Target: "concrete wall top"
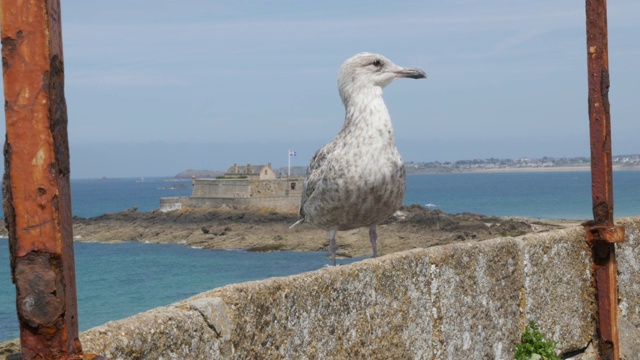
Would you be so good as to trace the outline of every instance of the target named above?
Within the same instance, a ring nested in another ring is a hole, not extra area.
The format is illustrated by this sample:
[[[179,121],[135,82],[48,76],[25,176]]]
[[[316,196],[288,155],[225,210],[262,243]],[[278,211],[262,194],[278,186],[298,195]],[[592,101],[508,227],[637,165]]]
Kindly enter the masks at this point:
[[[640,359],[640,218],[629,218],[622,221],[617,220],[615,224],[625,226],[625,242],[616,245],[616,253],[618,268],[618,280],[619,314],[618,322],[620,335],[621,348],[621,353],[626,355],[625,359]]]
[[[168,306],[157,308],[121,321],[111,322],[82,333],[81,340],[85,352],[100,354],[112,359],[243,359],[252,358],[303,359],[333,359],[356,358],[389,359],[511,359],[526,322],[533,320],[556,342],[561,353],[583,348],[595,335],[595,304],[590,271],[590,253],[582,227],[511,238],[500,238],[481,242],[461,243],[397,253],[344,266],[327,268],[298,275],[225,286]],[[626,228],[626,242],[618,245],[621,346],[622,359],[639,359],[640,321],[640,218],[616,220]]]
[[[113,359],[215,359],[219,358],[332,359],[358,358],[391,359],[511,359],[526,322],[533,320],[556,342],[560,351],[565,352],[585,347],[595,333],[595,305],[590,272],[590,253],[582,227],[512,238],[501,238],[480,242],[461,243],[397,253],[344,266],[327,268],[294,276],[231,285],[209,291],[172,305],[155,309],[120,321],[108,323],[82,333],[81,340],[85,351],[100,354]],[[629,332],[637,331],[640,320],[640,218],[618,220],[618,224],[626,227],[627,241],[618,247],[621,322],[630,326]]]

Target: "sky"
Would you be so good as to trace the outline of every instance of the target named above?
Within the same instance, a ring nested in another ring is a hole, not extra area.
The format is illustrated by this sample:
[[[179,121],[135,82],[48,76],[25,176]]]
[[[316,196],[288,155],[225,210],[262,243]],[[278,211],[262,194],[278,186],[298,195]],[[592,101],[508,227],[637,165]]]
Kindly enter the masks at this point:
[[[360,51],[378,52],[401,66],[422,68],[429,76],[426,80],[400,79],[384,89],[384,96],[393,121],[396,143],[405,161],[454,161],[463,159],[589,156],[585,19],[584,0],[552,0],[312,1],[274,1],[112,0],[108,1],[62,0],[62,14],[66,97],[68,108],[72,178],[172,176],[186,169],[224,170],[234,163],[271,164],[275,167],[287,166],[289,149],[296,151],[292,166],[306,166],[316,150],[335,137],[344,122],[344,110],[337,91],[337,74],[341,63]],[[640,153],[640,21],[640,0],[616,0],[608,3],[609,45],[613,153],[617,155]]]

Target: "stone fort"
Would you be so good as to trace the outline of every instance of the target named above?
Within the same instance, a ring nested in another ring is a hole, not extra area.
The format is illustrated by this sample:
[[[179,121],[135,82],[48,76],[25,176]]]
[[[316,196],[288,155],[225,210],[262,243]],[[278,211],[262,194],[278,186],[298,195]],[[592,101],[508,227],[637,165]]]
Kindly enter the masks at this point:
[[[205,206],[218,207],[226,206],[253,209],[268,208],[288,212],[296,212],[299,208],[304,177],[279,176],[274,172],[270,163],[263,165],[253,165],[239,166],[235,164],[228,169],[223,175],[213,179],[199,179],[194,177],[192,181],[193,187],[192,195],[183,197],[165,197],[160,199],[160,211],[170,211],[180,209],[184,207],[201,207]]]

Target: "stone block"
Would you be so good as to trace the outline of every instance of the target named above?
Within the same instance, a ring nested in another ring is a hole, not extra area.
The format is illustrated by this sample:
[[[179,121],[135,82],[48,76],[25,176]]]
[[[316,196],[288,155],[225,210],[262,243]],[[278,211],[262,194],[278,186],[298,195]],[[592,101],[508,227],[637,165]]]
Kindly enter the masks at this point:
[[[428,249],[430,264],[430,294],[432,301],[433,332],[431,349],[427,349],[426,358],[441,359],[483,358],[500,359],[508,359],[514,343],[520,338],[520,300],[523,276],[519,243],[514,239],[497,239],[478,243],[471,243],[448,245]]]
[[[536,321],[543,333],[549,334],[551,339],[557,343],[558,348],[568,351],[584,348],[594,335],[596,306],[594,289],[591,278],[591,251],[586,242],[584,229],[580,228],[561,230],[534,235],[526,235],[522,238],[523,244],[524,290],[522,299],[525,316],[523,326],[531,320]]]
[[[616,245],[616,255],[618,267],[619,322],[621,350],[621,358],[631,360],[635,360],[640,359],[640,240],[640,218],[625,218],[616,220],[616,225],[625,226],[625,242]]]
[[[187,305],[183,306],[169,306],[157,308],[116,322],[110,322],[87,331],[81,334],[81,343],[85,352],[102,355],[109,359],[188,359],[221,358],[224,353],[220,348],[222,342],[217,332],[209,325],[200,311]]]

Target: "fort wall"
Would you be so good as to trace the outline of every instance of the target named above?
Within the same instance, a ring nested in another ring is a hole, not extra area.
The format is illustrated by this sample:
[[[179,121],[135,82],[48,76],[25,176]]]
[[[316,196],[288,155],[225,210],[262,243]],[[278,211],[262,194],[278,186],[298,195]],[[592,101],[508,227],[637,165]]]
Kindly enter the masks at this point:
[[[218,208],[227,206],[234,208],[256,209],[267,208],[285,212],[297,212],[300,205],[300,197],[286,196],[277,197],[252,198],[219,198],[197,197],[166,197],[160,199],[160,211],[166,212],[191,207],[209,207]]]
[[[198,198],[203,198],[207,197],[212,198],[222,198],[226,199],[233,198],[246,198],[250,197],[251,191],[250,183],[248,179],[195,179],[193,185],[193,189],[192,196]]]
[[[303,178],[283,178],[271,180],[265,180],[241,178],[223,179],[193,179],[192,197],[164,197],[160,199],[160,211],[171,211],[180,209],[184,207],[217,207],[226,206],[253,209],[268,208],[288,212],[296,212],[300,206]]]

